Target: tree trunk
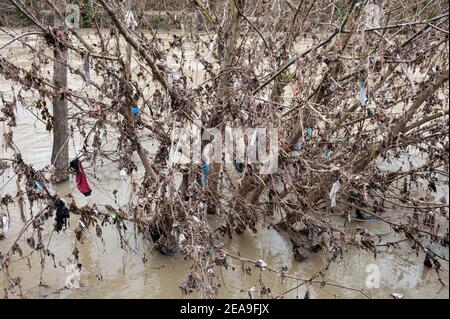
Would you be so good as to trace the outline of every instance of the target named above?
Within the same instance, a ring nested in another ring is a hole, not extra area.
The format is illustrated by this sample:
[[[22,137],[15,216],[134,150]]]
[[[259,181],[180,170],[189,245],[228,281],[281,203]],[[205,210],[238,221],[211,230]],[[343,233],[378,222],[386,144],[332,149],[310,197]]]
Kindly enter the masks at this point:
[[[67,48],[62,45],[56,45],[54,51],[55,63],[54,61],[53,80],[54,85],[60,89],[61,94],[53,98],[53,117],[54,121],[53,132],[53,146],[51,158],[51,161],[55,168],[55,172],[52,178],[55,182],[63,182],[69,178],[68,167],[69,157],[68,150],[68,141],[69,137],[68,132],[68,111],[67,100],[64,91],[67,87]],[[65,12],[66,4],[66,0],[57,0],[56,5],[61,12]],[[64,23],[55,14],[54,27],[64,29]]]

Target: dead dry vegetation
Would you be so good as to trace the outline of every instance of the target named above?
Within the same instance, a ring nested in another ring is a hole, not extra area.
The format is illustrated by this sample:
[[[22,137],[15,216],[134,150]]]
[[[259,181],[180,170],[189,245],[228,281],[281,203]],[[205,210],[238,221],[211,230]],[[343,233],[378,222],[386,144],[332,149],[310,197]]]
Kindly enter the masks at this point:
[[[75,228],[74,241],[82,242],[85,233],[93,229],[100,238],[105,224],[115,224],[125,250],[128,244],[123,238],[125,220],[129,220],[165,255],[181,254],[192,261],[192,267],[180,287],[185,294],[196,291],[205,298],[215,297],[221,285],[214,274],[216,268],[227,267],[229,259],[241,260],[245,271],[260,267],[280,274],[281,280],[296,280],[300,286],[322,281],[330,264],[344,255],[350,245],[376,253],[383,247],[395,247],[406,240],[417,254],[425,252],[425,265],[434,268],[439,281],[449,258],[433,250],[432,243],[448,247],[448,202],[436,196],[436,187],[448,185],[448,1],[287,0],[259,1],[232,0],[224,1],[204,0],[180,1],[177,19],[182,31],[173,36],[169,47],[163,48],[160,33],[144,16],[145,1],[74,1],[90,19],[93,29],[89,43],[73,26],[64,22],[66,0],[41,1],[54,14],[55,24],[39,18],[37,9],[21,0],[11,0],[8,4],[33,23],[19,33],[1,26],[0,31],[11,36],[11,41],[0,47],[0,73],[2,81],[11,81],[21,89],[14,98],[2,97],[0,119],[3,123],[3,147],[11,152],[11,158],[0,158],[0,175],[11,169],[17,182],[17,193],[1,194],[0,213],[7,217],[12,211],[21,213],[23,227],[13,245],[0,254],[1,275],[5,278],[4,295],[20,294],[20,277],[9,276],[10,262],[26,249],[38,251],[43,258],[57,258],[42,239],[42,230],[50,228],[64,232],[68,216],[78,214],[83,226]],[[172,129],[201,119],[202,128],[249,127],[276,127],[279,133],[278,171],[272,174],[259,174],[258,164],[244,164],[238,180],[231,181],[227,170],[236,168],[218,163],[209,165],[208,184],[201,183],[202,165],[168,165]],[[65,204],[52,192],[51,183],[66,180],[71,172],[67,148],[75,129],[84,137],[84,146],[78,157],[94,165],[101,165],[102,158],[114,159],[116,172],[125,170],[128,176],[145,169],[145,179],[134,183],[130,190],[136,199],[124,207],[90,205],[81,207],[74,201]],[[310,278],[297,278],[285,268],[273,269],[263,261],[252,261],[228,253],[223,245],[223,236],[238,236],[244,232],[257,232],[259,227],[273,227],[292,243],[292,255],[299,263],[312,254],[324,254],[330,262]],[[53,164],[40,171],[25,161],[15,143],[12,128],[16,125],[16,103],[27,100],[33,105],[32,109],[54,135]],[[16,65],[3,56],[10,44],[20,42],[34,57],[31,67]],[[403,238],[395,242],[386,242],[364,229],[364,219],[387,224]],[[410,163],[410,153],[419,154],[422,164],[393,171],[380,169],[380,161]],[[115,156],[100,150],[103,131],[118,134]],[[151,135],[158,143],[157,156],[150,156],[140,140],[141,132]],[[77,75],[89,90],[76,90],[67,85],[67,72]],[[204,78],[196,84],[187,70],[187,64],[202,66]],[[135,95],[141,96],[139,117],[135,117],[131,109]],[[82,67],[71,65],[67,52],[84,60]],[[217,228],[211,227],[210,215],[220,216],[224,222]],[[42,68],[54,64],[53,80]],[[32,216],[26,212],[32,206],[44,208]],[[261,297],[271,293],[269,288],[261,286]],[[180,185],[173,177],[181,172],[183,177]],[[139,63],[136,70],[131,70],[131,60]],[[412,195],[418,188],[424,194],[420,197]],[[192,59],[187,62],[186,53],[193,50]],[[76,264],[79,252],[75,249],[72,255]],[[38,40],[28,43],[28,36],[37,36]],[[402,219],[397,218],[395,210],[402,210]],[[134,11],[135,23],[126,14]],[[175,60],[175,66],[166,63],[169,58]],[[297,43],[308,43],[303,50]]]

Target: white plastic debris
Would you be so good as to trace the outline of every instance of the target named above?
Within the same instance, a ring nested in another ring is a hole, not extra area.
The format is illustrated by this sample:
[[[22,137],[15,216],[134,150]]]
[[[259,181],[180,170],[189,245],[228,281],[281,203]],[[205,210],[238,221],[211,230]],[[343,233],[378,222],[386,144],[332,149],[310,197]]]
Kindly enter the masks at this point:
[[[216,46],[218,35],[216,34],[213,39],[210,43],[208,47],[208,52],[209,50],[207,57],[206,55],[206,60],[209,60],[212,55],[212,53],[214,49],[215,45]]]
[[[330,191],[329,195],[331,202],[330,208],[331,207],[335,207],[336,205],[336,195],[339,190],[340,186],[340,183],[338,179],[336,182],[334,182]]]
[[[168,67],[167,74],[167,81],[169,85],[173,85],[174,79],[174,74],[172,68]]]
[[[99,137],[100,143],[102,143],[104,139],[105,134],[105,130],[104,129],[100,129],[99,132]]]
[[[260,259],[256,262],[256,266],[260,268],[263,268],[267,266],[267,264],[264,260]]]
[[[403,299],[404,295],[399,293],[392,293],[391,296],[395,299]]]
[[[200,222],[200,219],[198,217],[194,216],[192,216],[192,219],[196,222]]]
[[[184,235],[185,234],[180,234],[178,240],[179,244],[181,245],[186,239]]]
[[[241,112],[242,116],[245,121],[249,118],[249,116],[247,112],[243,110],[239,111]]]
[[[120,171],[120,175],[123,181],[124,180],[126,179],[127,171],[125,169],[121,169]]]
[[[368,3],[365,7],[366,23],[369,28],[379,28],[381,25],[382,9],[380,5],[375,3]]]
[[[66,278],[65,283],[65,287],[69,289],[76,288],[80,288],[80,269],[77,264],[69,264],[65,269],[66,273],[70,273],[69,274]]]
[[[292,228],[296,231],[298,232],[299,231],[305,227],[305,224],[304,223],[300,221],[296,221],[293,225],[292,223]]]
[[[233,82],[233,88],[235,89],[239,89],[241,86],[241,81],[237,79],[236,78]]]
[[[79,224],[82,228],[86,228],[86,226],[80,219],[78,222]]]
[[[2,229],[5,234],[9,229],[10,221],[8,217],[7,216],[3,216],[2,219]]]
[[[360,80],[359,82],[360,92],[360,103],[362,107],[365,107],[367,105],[368,99],[366,93],[366,89],[364,80]]]
[[[125,14],[125,24],[126,24],[128,28],[134,29],[138,25],[134,17],[134,15],[132,11],[127,11]]]

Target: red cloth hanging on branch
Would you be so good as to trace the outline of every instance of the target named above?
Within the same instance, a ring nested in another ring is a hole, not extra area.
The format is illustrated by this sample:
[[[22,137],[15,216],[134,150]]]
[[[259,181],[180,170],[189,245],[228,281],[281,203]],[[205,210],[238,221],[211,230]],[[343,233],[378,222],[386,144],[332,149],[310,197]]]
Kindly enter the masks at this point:
[[[77,158],[72,161],[71,161],[70,165],[76,172],[76,182],[78,190],[86,196],[90,196],[92,191],[90,187],[82,165],[80,161]]]

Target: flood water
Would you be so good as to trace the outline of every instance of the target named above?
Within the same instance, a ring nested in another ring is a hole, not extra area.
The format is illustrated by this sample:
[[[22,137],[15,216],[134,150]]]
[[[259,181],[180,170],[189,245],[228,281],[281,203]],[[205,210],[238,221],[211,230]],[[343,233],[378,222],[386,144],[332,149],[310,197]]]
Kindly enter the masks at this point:
[[[22,276],[22,296],[27,298],[183,298],[179,285],[187,276],[191,263],[180,256],[171,257],[163,256],[152,247],[152,243],[143,239],[133,231],[133,225],[128,223],[127,235],[131,249],[121,249],[116,229],[111,226],[105,227],[103,231],[104,242],[96,236],[95,229],[90,230],[82,245],[75,241],[73,230],[77,224],[78,216],[71,216],[69,229],[64,232],[51,232],[52,221],[48,221],[44,241],[56,257],[55,262],[47,256],[44,269],[40,268],[40,256],[36,253],[30,254],[25,240],[31,233],[31,228],[18,243],[24,252],[24,257],[13,255],[10,270],[12,276]],[[338,286],[313,284],[308,288],[312,298],[366,298],[361,293],[340,286],[357,289],[366,288],[366,281],[376,265],[379,270],[379,287],[364,290],[374,298],[390,298],[391,293],[401,293],[407,298],[449,298],[449,290],[438,282],[436,272],[423,266],[424,255],[420,253],[417,257],[410,248],[410,244],[405,242],[400,245],[401,249],[381,248],[376,260],[372,254],[348,246],[343,258],[333,263],[325,277],[325,281]],[[302,278],[308,278],[323,267],[326,261],[322,254],[315,254],[302,263],[293,259],[290,242],[273,229],[260,227],[257,234],[246,233],[234,236],[232,240],[225,238],[226,248],[229,253],[253,260],[263,259],[271,268],[280,269],[284,266],[288,267],[287,274]],[[103,166],[98,162],[94,172],[93,166],[86,162],[86,172],[93,191],[92,196],[86,198],[76,189],[73,177],[68,182],[53,186],[52,190],[70,202],[68,194],[72,195],[78,206],[86,204],[108,204],[123,207],[130,201],[130,178],[138,180],[142,177],[142,167],[134,177],[122,178],[116,166],[105,159]],[[243,274],[240,261],[227,259],[232,267],[215,274],[221,283],[219,298],[249,298],[248,291],[255,287],[257,291],[251,295],[258,299],[260,274],[265,286],[271,288],[271,296],[276,296],[301,283],[287,278],[282,285],[280,277],[266,270],[262,271],[252,266],[252,275]],[[40,169],[50,163],[52,135],[45,130],[45,126],[24,107],[18,107],[17,126],[14,130],[14,142],[22,153],[25,161]],[[64,268],[75,246],[79,249],[82,266],[80,288],[59,290],[64,287],[67,274]],[[0,51],[0,55],[9,57],[11,62],[24,67],[30,67],[32,60],[30,52],[18,42]],[[10,205],[11,228],[0,242],[0,252],[5,253],[15,240],[23,225],[16,206]],[[349,227],[362,227],[376,234],[383,234],[383,241],[403,239],[385,224],[378,221],[352,223]],[[7,193],[16,194],[16,185],[13,173],[8,171],[0,177],[0,198]],[[0,77],[0,92],[6,97],[12,97],[12,84]],[[303,298],[307,289],[305,285],[284,295],[285,298]],[[69,74],[69,87],[79,89],[84,86],[79,77]],[[80,140],[76,133],[74,141],[69,144],[70,156],[74,156],[79,150]],[[440,182],[436,199],[444,195],[448,203],[448,186]],[[143,134],[144,146],[151,152],[155,149],[153,142]],[[11,39],[8,35],[0,34],[0,47]],[[104,141],[103,148],[108,149],[108,143],[115,144],[112,134]],[[448,258],[448,248],[432,247]],[[2,148],[0,157],[7,158],[11,153]],[[448,273],[441,272],[443,281],[448,284]],[[400,163],[394,163],[384,168],[397,168]],[[34,207],[33,212],[26,212],[28,218],[40,208]],[[197,71],[202,68],[196,62],[192,69]],[[211,217],[211,224],[219,222],[218,217]],[[171,32],[164,35],[165,41],[171,38]],[[29,36],[28,42],[33,45],[35,38]],[[41,270],[44,285],[39,285]],[[337,223],[344,224],[344,219],[336,218]],[[416,158],[415,163],[420,166],[421,158]],[[5,284],[0,275],[0,287]],[[403,212],[392,212],[398,215],[400,219]],[[113,194],[114,189],[118,191],[116,199]],[[442,264],[445,269],[449,268],[448,263]],[[29,100],[38,98],[28,95]],[[133,158],[139,163],[136,153]],[[90,31],[84,31],[86,38]],[[201,297],[194,293],[191,297]],[[14,86],[16,94],[19,88]],[[28,267],[28,259],[32,266]]]

